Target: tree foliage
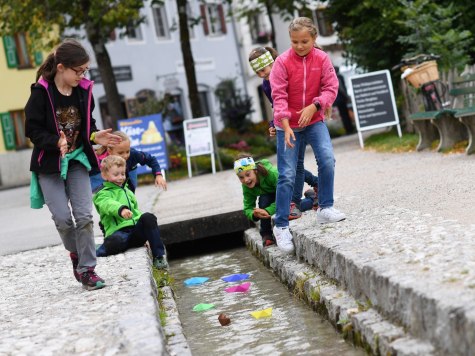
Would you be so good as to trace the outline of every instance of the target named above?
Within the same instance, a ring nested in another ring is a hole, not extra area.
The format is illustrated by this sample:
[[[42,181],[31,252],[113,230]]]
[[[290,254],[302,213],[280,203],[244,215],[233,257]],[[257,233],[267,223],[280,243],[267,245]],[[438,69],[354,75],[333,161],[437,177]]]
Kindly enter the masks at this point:
[[[111,33],[114,29],[124,29],[128,26],[134,27],[144,20],[140,15],[139,11],[143,6],[144,0],[0,0],[0,35],[10,35],[21,32],[28,33],[31,49],[48,51],[64,37],[66,32],[70,37],[79,37],[85,34],[91,44],[94,51],[108,101],[109,111],[114,120],[125,117],[122,107],[109,56],[105,44],[109,41]]]
[[[230,16],[234,16],[235,15],[240,18],[248,18],[260,13],[264,13],[267,14],[271,28],[270,39],[273,47],[277,48],[275,37],[276,32],[272,15],[277,14],[283,18],[290,21],[294,14],[295,10],[306,6],[308,0],[297,0],[293,1],[283,0],[240,0],[236,1],[230,0],[225,0],[230,4],[234,4],[233,10]]]
[[[440,56],[439,64],[439,68],[447,72],[452,68],[456,68],[461,71],[470,58],[467,50],[470,42],[471,34],[469,30],[460,30],[455,26],[454,21],[461,15],[456,13],[456,9],[452,3],[447,6],[442,6],[427,0],[415,0],[417,1],[399,0],[403,6],[403,20],[398,21],[404,26],[412,29],[410,34],[398,37],[398,41],[407,47],[407,51],[406,56],[412,56],[423,53],[432,53]]]
[[[347,59],[362,68],[371,71],[389,68],[400,61],[406,51],[396,40],[401,35],[409,34],[409,30],[397,22],[402,16],[402,6],[395,0],[381,0],[377,1],[365,0],[330,0],[329,13],[331,17],[335,22],[340,40],[344,46]]]
[[[358,66],[370,71],[390,68],[396,64],[403,58],[421,52],[439,54],[442,58],[440,62],[443,68],[454,66],[460,67],[468,60],[467,56],[475,52],[474,48],[475,42],[470,30],[475,28],[472,13],[466,9],[475,10],[475,5],[466,1],[456,2],[445,0],[429,1],[423,0],[407,1],[381,0],[377,1],[363,0],[329,0],[329,12],[336,25],[339,37],[345,48],[347,58]]]

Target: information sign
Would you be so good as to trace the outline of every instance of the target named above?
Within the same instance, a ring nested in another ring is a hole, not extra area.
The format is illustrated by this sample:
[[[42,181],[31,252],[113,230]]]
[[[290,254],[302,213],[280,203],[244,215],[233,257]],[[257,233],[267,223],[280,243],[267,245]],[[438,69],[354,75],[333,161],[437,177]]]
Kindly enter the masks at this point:
[[[388,70],[384,70],[353,76],[350,79],[353,108],[361,146],[364,147],[364,145],[361,132],[377,128],[396,125],[400,138],[402,135],[400,127],[390,74]]]

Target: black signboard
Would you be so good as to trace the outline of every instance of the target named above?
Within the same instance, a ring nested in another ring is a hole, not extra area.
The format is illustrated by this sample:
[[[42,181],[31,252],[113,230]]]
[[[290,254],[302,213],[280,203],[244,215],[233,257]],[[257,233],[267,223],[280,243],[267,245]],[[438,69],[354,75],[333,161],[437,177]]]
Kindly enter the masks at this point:
[[[115,78],[117,82],[122,81],[131,81],[132,79],[132,74],[131,67],[129,66],[115,66],[114,68],[113,66],[113,71]],[[90,79],[94,81],[96,83],[102,83],[102,79],[99,72],[98,68],[91,68],[89,72],[90,74]]]
[[[364,145],[362,131],[396,125],[399,137],[403,137],[399,122],[394,96],[391,78],[388,70],[383,70],[350,77],[350,82],[352,90],[352,102],[360,144],[363,149]]]
[[[350,80],[352,88],[352,93],[353,106],[358,125],[360,129],[387,126],[398,124],[399,120],[397,114],[389,71],[385,70],[351,77]]]

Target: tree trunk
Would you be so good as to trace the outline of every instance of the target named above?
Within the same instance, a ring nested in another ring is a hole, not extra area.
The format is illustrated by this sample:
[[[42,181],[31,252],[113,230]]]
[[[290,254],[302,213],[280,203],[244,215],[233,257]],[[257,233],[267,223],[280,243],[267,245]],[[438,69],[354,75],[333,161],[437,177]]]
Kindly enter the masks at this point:
[[[104,128],[110,128],[117,129],[117,120],[127,118],[121,102],[110,59],[108,52],[105,46],[107,39],[102,37],[99,25],[95,24],[89,16],[89,12],[91,4],[90,0],[81,0],[81,6],[84,16],[84,22],[87,37],[92,46],[95,55],[105,92],[107,100],[109,115],[108,117],[102,117]]]
[[[275,36],[275,27],[272,16],[272,5],[271,1],[266,1],[265,4],[266,9],[271,27],[271,32],[270,36],[271,36],[272,47],[277,51],[277,46]]]
[[[104,128],[110,128],[117,129],[117,120],[126,118],[127,116],[124,111],[118,90],[117,84],[114,75],[109,55],[104,42],[94,43],[90,40],[94,51],[105,92],[107,99],[107,104],[110,117],[102,119],[105,121],[103,122]]]
[[[177,0],[177,5],[179,18],[180,40],[185,72],[187,81],[190,104],[193,118],[201,117],[202,114],[197,85],[194,61],[189,38],[188,18],[186,8],[187,0]]]

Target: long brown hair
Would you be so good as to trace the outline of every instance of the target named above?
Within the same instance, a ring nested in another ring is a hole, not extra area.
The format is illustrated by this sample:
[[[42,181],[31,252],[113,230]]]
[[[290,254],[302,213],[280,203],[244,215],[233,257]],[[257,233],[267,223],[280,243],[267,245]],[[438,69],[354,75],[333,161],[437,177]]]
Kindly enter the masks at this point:
[[[90,61],[90,56],[82,45],[77,41],[73,39],[65,39],[61,44],[57,46],[53,52],[49,54],[43,63],[39,68],[37,72],[36,79],[37,80],[42,77],[49,82],[53,81],[57,71],[57,65],[61,63],[64,67],[69,68],[80,66]]]

